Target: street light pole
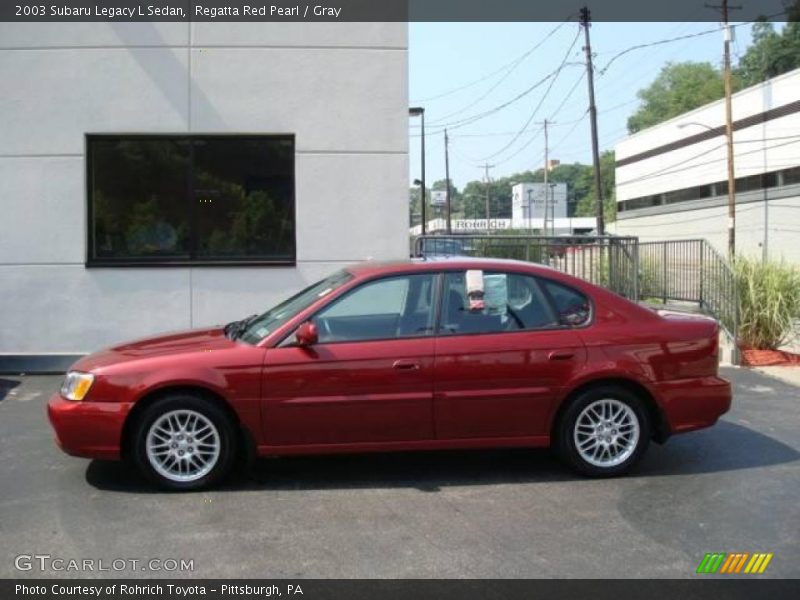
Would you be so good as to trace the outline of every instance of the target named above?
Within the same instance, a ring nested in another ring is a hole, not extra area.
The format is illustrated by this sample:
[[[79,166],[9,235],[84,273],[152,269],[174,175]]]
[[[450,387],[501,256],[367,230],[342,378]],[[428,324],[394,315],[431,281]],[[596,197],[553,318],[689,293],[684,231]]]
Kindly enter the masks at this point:
[[[426,195],[425,156],[425,130],[424,107],[413,107],[409,109],[410,116],[420,116],[421,120],[421,231],[422,235],[426,235],[426,203]]]
[[[444,133],[445,159],[446,189],[446,231],[447,235],[452,235],[451,220],[451,196],[449,170],[449,140],[447,130],[445,128]]]

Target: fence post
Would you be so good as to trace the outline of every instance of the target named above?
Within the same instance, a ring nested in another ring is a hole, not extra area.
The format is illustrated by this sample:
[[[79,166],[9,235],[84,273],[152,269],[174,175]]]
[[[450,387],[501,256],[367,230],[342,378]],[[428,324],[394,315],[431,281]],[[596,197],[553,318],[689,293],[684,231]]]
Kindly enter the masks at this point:
[[[617,275],[616,262],[616,245],[611,237],[607,239],[608,256],[608,267],[609,271],[608,275],[609,281],[609,288],[619,294],[623,291],[619,287],[616,275]]]
[[[639,241],[637,236],[633,243],[633,267],[634,271],[633,282],[633,301],[638,303],[640,300],[640,279],[639,256]]]
[[[703,240],[697,240],[700,248],[700,256],[699,275],[700,279],[699,286],[699,300],[701,308],[705,305],[704,296],[704,263],[705,245]]]
[[[668,241],[663,241],[662,244],[663,251],[662,262],[662,300],[663,304],[667,304],[667,262],[668,258],[667,245]]]

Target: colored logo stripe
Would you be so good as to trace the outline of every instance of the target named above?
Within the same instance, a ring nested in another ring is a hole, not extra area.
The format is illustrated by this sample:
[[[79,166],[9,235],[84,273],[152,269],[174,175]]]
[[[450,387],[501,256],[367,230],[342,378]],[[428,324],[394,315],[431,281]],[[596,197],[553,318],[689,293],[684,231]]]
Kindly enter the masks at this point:
[[[712,574],[716,573],[725,574],[741,573],[750,574],[759,574],[764,573],[773,556],[773,553],[755,553],[751,555],[750,553],[706,553],[696,571],[699,574]]]

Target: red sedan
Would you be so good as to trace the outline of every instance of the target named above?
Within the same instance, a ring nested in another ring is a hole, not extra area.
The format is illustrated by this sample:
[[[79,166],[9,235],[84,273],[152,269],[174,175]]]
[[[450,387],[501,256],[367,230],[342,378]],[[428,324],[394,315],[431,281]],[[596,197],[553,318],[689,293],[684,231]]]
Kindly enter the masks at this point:
[[[673,434],[710,426],[731,407],[731,384],[718,376],[718,326],[713,320],[694,316],[661,315],[582,280],[530,263],[496,260],[450,259],[361,264],[336,273],[262,314],[214,328],[180,332],[119,345],[80,359],[67,375],[60,392],[50,399],[48,411],[60,447],[72,455],[109,459],[128,458],[155,482],[169,489],[197,489],[221,481],[244,451],[273,456],[323,453],[501,447],[556,447],[564,460],[581,473],[594,476],[617,475],[629,469],[643,455],[651,438],[661,443]]]

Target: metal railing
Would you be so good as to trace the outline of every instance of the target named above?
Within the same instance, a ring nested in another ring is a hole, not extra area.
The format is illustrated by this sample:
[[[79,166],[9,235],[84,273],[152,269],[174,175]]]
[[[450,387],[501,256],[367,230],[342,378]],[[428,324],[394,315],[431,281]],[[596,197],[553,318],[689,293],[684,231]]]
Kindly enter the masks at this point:
[[[738,322],[738,298],[735,276],[727,260],[704,239],[639,242],[639,281],[640,299],[647,301],[659,301],[665,303],[669,301],[696,303],[702,311],[715,317],[732,340],[737,340]]]
[[[600,285],[634,301],[638,301],[638,237],[600,236],[596,237],[582,236],[469,235],[435,235],[418,236],[414,241],[413,255],[430,257],[467,256],[522,260],[545,265]]]
[[[701,311],[716,318],[731,340],[737,340],[738,320],[738,298],[734,274],[727,261],[704,239],[639,242],[637,237],[597,236],[469,235],[435,235],[419,236],[414,240],[412,253],[416,256],[466,256],[514,259],[543,264],[602,286],[634,301],[692,303]]]

